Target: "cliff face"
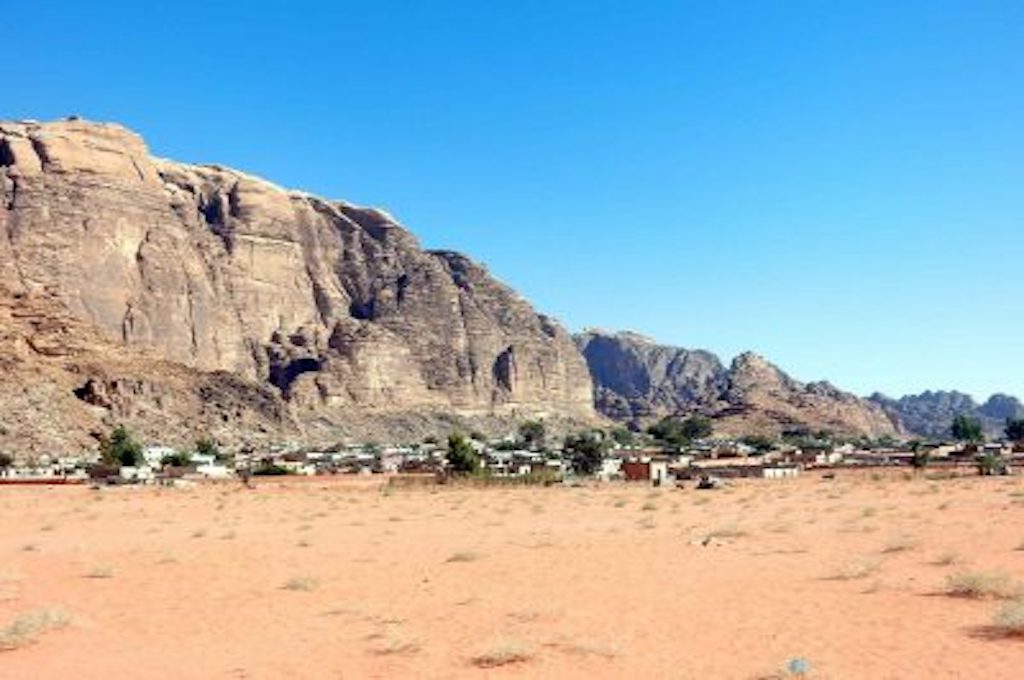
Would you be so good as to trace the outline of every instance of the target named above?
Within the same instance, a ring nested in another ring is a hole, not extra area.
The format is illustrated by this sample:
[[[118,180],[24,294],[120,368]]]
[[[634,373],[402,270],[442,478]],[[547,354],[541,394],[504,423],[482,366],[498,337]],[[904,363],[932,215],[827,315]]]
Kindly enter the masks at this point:
[[[587,361],[595,386],[595,404],[602,413],[618,420],[647,417],[689,410],[715,402],[728,383],[727,370],[713,353],[700,350],[690,350],[662,345],[640,335],[626,332],[613,334],[592,330],[576,335],[577,345]]]
[[[1024,418],[1024,405],[1014,397],[1002,394],[992,395],[985,403],[978,405],[970,395],[955,391],[941,391],[928,391],[915,395],[906,395],[896,400],[877,393],[871,396],[871,400],[881,406],[895,418],[899,419],[908,432],[918,435],[940,439],[950,437],[952,423],[956,416],[963,414],[979,420],[986,435],[990,437],[1002,436],[1007,419]]]
[[[110,355],[111,364],[103,377],[77,367],[75,388],[117,380],[115,363],[133,362],[142,369],[144,356],[191,377],[196,384],[220,374],[270,399],[268,430],[328,432],[362,414],[437,414],[460,417],[507,417],[553,413],[582,418],[592,417],[591,384],[586,366],[563,328],[544,316],[470,260],[455,253],[422,251],[415,238],[385,213],[284,190],[262,180],[220,166],[193,166],[152,158],[141,138],[121,127],[73,120],[51,123],[0,123],[0,293],[10,299],[42,301],[42,319],[59,318],[75,326],[75,336],[91,338],[88,352]],[[18,371],[41,359],[30,350],[19,357]],[[77,400],[94,412],[105,400]],[[52,368],[63,372],[74,362],[66,359]],[[147,378],[160,390],[162,374]],[[9,337],[21,333],[8,322]]]
[[[721,434],[776,434],[787,431],[811,431],[828,430],[838,433],[873,437],[896,434],[899,426],[877,405],[840,390],[825,382],[800,383],[758,355],[748,352],[736,358],[728,368],[709,352],[664,346],[636,334],[589,331],[576,336],[577,344],[587,360],[595,386],[595,401],[599,410],[610,417],[620,420],[643,420],[677,414],[699,413],[714,418],[716,431]]]

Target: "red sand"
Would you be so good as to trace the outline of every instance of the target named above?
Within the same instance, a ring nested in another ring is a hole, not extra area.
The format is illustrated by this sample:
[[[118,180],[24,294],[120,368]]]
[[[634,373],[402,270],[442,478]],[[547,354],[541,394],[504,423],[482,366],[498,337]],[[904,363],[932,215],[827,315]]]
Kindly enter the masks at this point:
[[[73,617],[70,627],[41,634],[36,643],[0,654],[0,677],[105,678],[459,677],[463,676],[712,678],[780,678],[789,658],[805,658],[812,678],[1012,678],[1024,674],[1024,640],[994,635],[989,627],[998,601],[955,598],[943,593],[947,576],[960,569],[1000,570],[1024,579],[1024,552],[1015,549],[1024,538],[1024,479],[886,480],[850,476],[831,481],[812,479],[749,482],[723,491],[661,490],[616,484],[593,488],[409,489],[381,493],[375,482],[273,482],[248,491],[236,485],[175,489],[0,488],[0,627],[24,612],[57,607]],[[878,567],[864,578],[834,578],[865,559]],[[958,564],[934,564],[948,550],[960,554]]]

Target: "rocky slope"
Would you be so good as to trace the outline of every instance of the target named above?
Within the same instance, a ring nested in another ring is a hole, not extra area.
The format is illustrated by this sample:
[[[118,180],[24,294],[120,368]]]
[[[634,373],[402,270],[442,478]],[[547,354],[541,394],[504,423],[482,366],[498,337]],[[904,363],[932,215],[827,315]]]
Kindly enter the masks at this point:
[[[898,426],[880,406],[840,390],[826,382],[800,383],[755,353],[741,354],[727,368],[710,352],[663,346],[636,334],[588,331],[576,336],[577,345],[587,360],[595,386],[595,401],[600,411],[617,420],[641,422],[666,415],[698,413],[714,417],[717,433],[737,435],[759,433],[775,435],[784,432],[829,430],[836,433],[873,437],[898,434]]]
[[[411,433],[438,419],[511,419],[548,413],[589,420],[593,415],[588,368],[563,329],[462,254],[421,250],[415,238],[386,213],[282,189],[255,177],[220,166],[194,166],[153,158],[140,137],[120,126],[71,120],[52,123],[0,122],[0,333],[5,344],[4,377],[27,390],[2,396],[0,443],[16,444],[32,430],[35,447],[69,447],[115,421],[182,434],[219,423],[223,438],[240,438],[261,427],[269,436],[334,437],[367,431],[385,435],[392,424]],[[23,427],[15,413],[49,418],[48,428]],[[38,413],[41,402],[60,405],[47,415]],[[37,335],[42,331],[51,349],[40,352]]]
[[[969,395],[955,391],[926,391],[920,394],[904,396],[896,400],[877,393],[869,398],[881,406],[895,418],[899,420],[907,431],[917,435],[941,439],[949,437],[952,423],[956,415],[963,414],[979,419],[985,433],[989,438],[1002,436],[1006,419],[1024,418],[1024,406],[1017,398],[1002,394],[996,394],[980,405]]]
[[[587,362],[594,383],[595,404],[600,412],[617,420],[643,418],[694,409],[715,402],[728,385],[727,370],[713,353],[700,350],[690,350],[658,344],[653,340],[631,332],[611,333],[589,329],[575,336],[577,345]]]

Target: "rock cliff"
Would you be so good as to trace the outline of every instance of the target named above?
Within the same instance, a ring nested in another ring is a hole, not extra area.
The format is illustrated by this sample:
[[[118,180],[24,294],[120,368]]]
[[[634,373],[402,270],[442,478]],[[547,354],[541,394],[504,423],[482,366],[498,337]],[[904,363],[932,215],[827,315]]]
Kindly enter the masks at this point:
[[[999,437],[1003,435],[1006,420],[1024,418],[1024,405],[1014,397],[997,393],[980,405],[969,395],[961,392],[940,390],[905,396],[895,399],[876,393],[869,398],[881,406],[895,418],[899,420],[908,432],[916,435],[940,439],[951,437],[951,426],[956,416],[962,414],[978,419],[987,437]]]
[[[270,436],[323,437],[387,430],[389,422],[412,432],[429,425],[430,418],[508,419],[548,414],[584,419],[593,417],[590,374],[567,333],[472,261],[458,253],[423,251],[415,238],[386,213],[279,188],[263,180],[225,167],[188,165],[152,157],[141,137],[117,125],[70,120],[50,123],[0,122],[0,332],[6,348],[5,376],[40,394],[4,397],[26,414],[39,399],[58,402],[50,427],[37,429],[38,446],[69,446],[116,420],[184,432],[221,423],[222,436],[230,439],[262,427]],[[25,434],[10,410],[0,417],[3,431]],[[50,352],[38,348],[40,329],[47,329]]]
[[[760,356],[750,353],[741,354],[726,368],[713,353],[665,346],[633,333],[612,333],[589,331],[576,336],[577,345],[587,360],[595,386],[595,403],[601,412],[617,420],[642,422],[667,415],[698,413],[714,418],[717,433],[737,435],[829,430],[835,433],[872,437],[897,434],[898,426],[879,406],[838,389],[826,382],[800,383]]]

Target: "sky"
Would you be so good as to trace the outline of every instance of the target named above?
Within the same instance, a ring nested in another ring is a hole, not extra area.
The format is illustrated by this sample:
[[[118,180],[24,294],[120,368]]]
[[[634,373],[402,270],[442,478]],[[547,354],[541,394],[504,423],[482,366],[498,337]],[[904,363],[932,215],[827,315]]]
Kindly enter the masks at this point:
[[[428,247],[463,250],[572,331],[588,327],[635,330],[668,344],[713,350],[727,360],[744,349],[760,352],[801,380],[827,379],[858,394],[958,389],[982,398],[995,391],[1024,393],[1024,2],[1004,1],[637,2],[528,0],[485,2],[195,2],[0,0],[5,25],[0,118],[54,119],[68,115],[122,123],[143,134],[154,154],[187,162],[215,162],[252,172],[282,185],[389,210]]]

